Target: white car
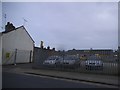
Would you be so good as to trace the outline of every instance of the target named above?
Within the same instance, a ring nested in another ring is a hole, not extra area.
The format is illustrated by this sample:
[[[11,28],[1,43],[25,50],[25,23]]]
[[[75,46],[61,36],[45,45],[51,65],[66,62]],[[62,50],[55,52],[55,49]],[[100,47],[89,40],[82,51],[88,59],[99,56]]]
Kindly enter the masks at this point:
[[[103,66],[103,62],[100,60],[87,60],[86,62],[86,66]]]
[[[44,61],[43,64],[46,65],[54,65],[59,62],[60,62],[61,59],[62,61],[62,57],[58,56],[51,56],[47,58],[48,59]]]
[[[103,62],[100,60],[88,60],[85,62],[86,68],[87,69],[93,69],[98,70],[99,69],[103,69]]]

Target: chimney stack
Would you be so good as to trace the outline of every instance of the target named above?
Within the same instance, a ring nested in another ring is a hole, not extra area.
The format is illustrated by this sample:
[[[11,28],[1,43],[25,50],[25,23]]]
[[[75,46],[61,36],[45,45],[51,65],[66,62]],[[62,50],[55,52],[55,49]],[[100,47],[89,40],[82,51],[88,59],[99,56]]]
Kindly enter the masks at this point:
[[[48,46],[47,49],[50,50],[50,46]]]
[[[44,42],[42,40],[41,43],[40,47],[42,50],[44,46],[43,45]]]
[[[15,30],[15,26],[11,23],[9,22],[8,21],[6,26],[5,24],[5,32],[9,32]]]

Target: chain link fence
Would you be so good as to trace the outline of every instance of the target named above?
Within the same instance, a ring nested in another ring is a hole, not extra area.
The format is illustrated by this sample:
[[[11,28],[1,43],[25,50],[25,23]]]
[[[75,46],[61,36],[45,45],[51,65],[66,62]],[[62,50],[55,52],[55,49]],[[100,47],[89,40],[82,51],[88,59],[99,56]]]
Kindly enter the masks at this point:
[[[53,70],[51,69],[57,70],[68,71],[77,72],[88,73],[101,74],[116,75],[118,75],[118,62],[114,60],[112,61],[111,59],[109,63],[109,60],[105,61],[103,59],[103,64],[102,69],[97,69],[100,67],[90,67],[92,66],[88,67],[86,65],[86,59],[79,59],[79,60],[78,64],[71,65],[59,64],[54,64],[50,65],[52,64],[47,65],[43,65],[43,63],[48,57],[53,56],[60,56],[64,58],[66,55],[70,55],[68,53],[65,55],[64,53],[66,52],[62,51],[56,51],[44,49],[39,48],[35,48],[34,51],[34,56],[33,61],[34,59],[33,68],[37,68],[48,69]]]

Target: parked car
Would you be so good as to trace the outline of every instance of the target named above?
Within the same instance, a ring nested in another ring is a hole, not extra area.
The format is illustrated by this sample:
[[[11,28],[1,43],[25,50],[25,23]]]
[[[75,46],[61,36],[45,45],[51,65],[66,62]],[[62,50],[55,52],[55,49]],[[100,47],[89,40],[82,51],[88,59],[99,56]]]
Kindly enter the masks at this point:
[[[62,57],[58,56],[51,56],[47,58],[43,63],[45,65],[54,65],[59,62],[60,62],[61,59],[62,61]]]
[[[103,68],[103,64],[102,60],[90,59],[92,60],[87,60],[85,63],[87,71],[88,69],[91,70],[102,70]]]
[[[77,57],[73,55],[67,55],[69,56],[65,56],[62,63],[63,65],[69,67],[69,66],[74,67],[78,67],[80,64],[80,59]]]
[[[89,70],[102,70],[103,68],[103,62],[99,56],[93,55],[89,57],[88,58],[85,63],[86,69]]]

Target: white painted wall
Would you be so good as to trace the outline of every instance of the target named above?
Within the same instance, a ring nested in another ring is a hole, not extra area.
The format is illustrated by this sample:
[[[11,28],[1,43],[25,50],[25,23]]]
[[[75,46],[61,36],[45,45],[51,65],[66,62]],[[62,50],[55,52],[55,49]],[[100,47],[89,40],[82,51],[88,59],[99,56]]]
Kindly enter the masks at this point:
[[[119,51],[118,56],[119,62],[120,64],[120,58],[119,60],[120,54],[120,24],[119,26],[120,18],[120,2],[118,2],[118,53]]]
[[[32,50],[33,53],[33,51],[34,45],[34,43],[29,36],[23,27],[19,28],[16,30],[9,32],[5,34],[3,34],[3,40],[2,38],[3,42],[3,45],[2,43],[3,47],[3,61],[4,59],[3,63],[5,61],[6,63],[6,57],[5,56],[6,52],[10,52],[13,57],[9,58],[12,59],[8,61],[8,64],[13,63],[14,63],[14,53],[15,49],[28,51]],[[24,56],[25,56],[24,54],[22,57],[18,59],[17,63],[23,63],[21,62],[23,57]],[[27,60],[24,60],[24,62],[29,62],[28,58]],[[33,54],[32,52],[32,56]]]
[[[0,65],[2,65],[2,33],[0,33]]]

